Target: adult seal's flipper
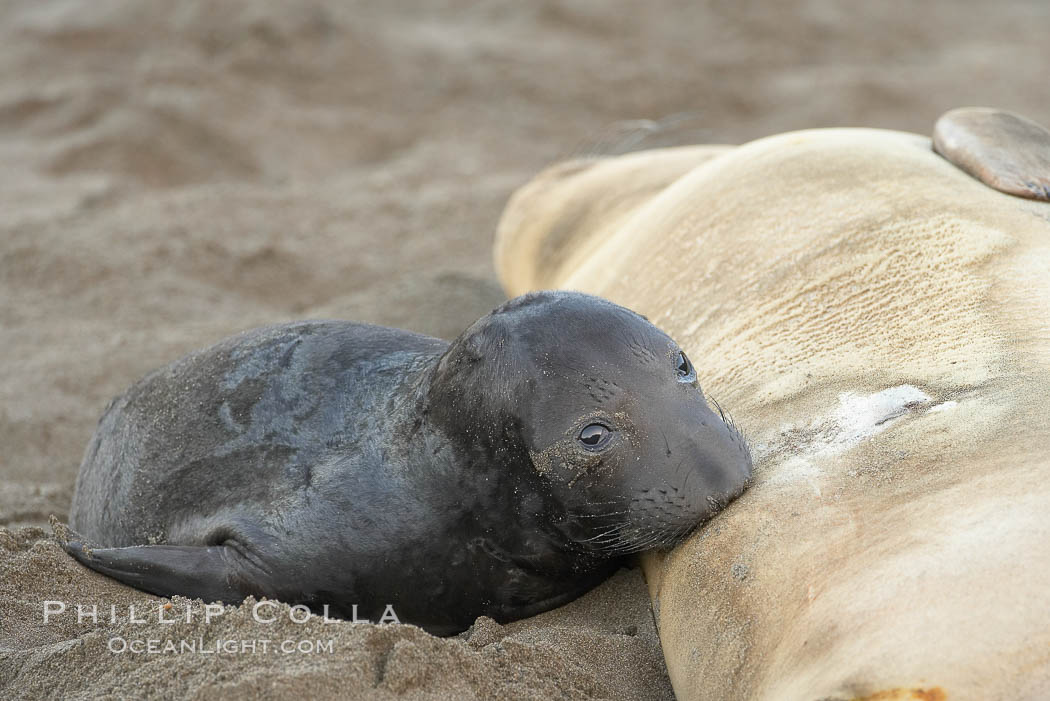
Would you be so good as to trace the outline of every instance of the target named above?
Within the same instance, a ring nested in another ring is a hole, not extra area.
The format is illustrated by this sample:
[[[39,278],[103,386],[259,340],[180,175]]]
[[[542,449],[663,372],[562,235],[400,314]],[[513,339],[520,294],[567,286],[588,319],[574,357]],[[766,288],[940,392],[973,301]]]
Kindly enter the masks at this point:
[[[1037,200],[1050,201],[1050,131],[1038,124],[1015,114],[991,108],[966,107],[949,111],[940,117],[934,127],[933,140],[934,150],[959,168],[991,187],[1005,193]]]

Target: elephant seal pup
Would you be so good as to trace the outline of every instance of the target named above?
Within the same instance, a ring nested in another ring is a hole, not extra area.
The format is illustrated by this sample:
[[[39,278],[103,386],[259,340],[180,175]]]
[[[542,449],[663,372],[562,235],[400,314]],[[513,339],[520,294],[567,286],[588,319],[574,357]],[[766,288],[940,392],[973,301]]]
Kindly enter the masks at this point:
[[[961,169],[990,187],[1005,193],[1035,200],[1050,201],[1050,132],[1039,124],[1013,113],[991,108],[969,107],[951,110],[940,117],[934,126],[933,139],[934,150]]]
[[[513,299],[476,322],[452,343],[399,330],[343,321],[308,321],[246,331],[146,376],[107,408],[80,467],[70,518],[75,535],[63,545],[80,563],[148,592],[238,603],[249,595],[273,598],[349,618],[378,617],[390,604],[400,620],[442,635],[460,632],[482,614],[503,622],[539,613],[577,597],[612,573],[629,553],[675,544],[744,490],[751,473],[751,456],[739,431],[706,403],[691,363],[675,342],[641,316],[600,298],[569,292],[540,292]]]

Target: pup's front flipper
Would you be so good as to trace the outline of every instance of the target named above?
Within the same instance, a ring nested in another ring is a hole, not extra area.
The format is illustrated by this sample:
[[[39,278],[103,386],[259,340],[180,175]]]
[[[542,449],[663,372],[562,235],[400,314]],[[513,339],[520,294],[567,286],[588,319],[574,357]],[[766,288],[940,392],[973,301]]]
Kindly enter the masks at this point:
[[[108,548],[95,548],[76,539],[61,543],[65,551],[89,568],[137,588],[162,596],[180,595],[210,602],[240,603],[248,594],[263,595],[267,593],[270,574],[265,567],[233,545],[195,546],[165,545],[150,545]]]

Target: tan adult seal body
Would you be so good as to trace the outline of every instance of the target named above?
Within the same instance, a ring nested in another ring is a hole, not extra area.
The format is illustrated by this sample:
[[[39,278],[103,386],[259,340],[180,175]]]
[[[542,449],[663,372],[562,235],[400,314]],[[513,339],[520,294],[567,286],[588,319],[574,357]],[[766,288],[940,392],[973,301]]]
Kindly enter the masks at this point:
[[[1050,698],[1050,268],[1050,205],[992,191],[933,152],[929,138],[899,132],[848,129],[786,133],[713,154],[623,212],[597,239],[591,236],[603,217],[581,192],[601,190],[607,200],[634,187],[617,175],[616,159],[551,168],[521,190],[509,206],[499,233],[497,265],[512,294],[531,288],[529,270],[561,270],[542,284],[590,291],[638,309],[674,335],[694,357],[703,358],[704,384],[747,417],[756,441],[756,477],[750,491],[666,558],[646,557],[646,568],[669,670],[678,698],[789,701],[869,699],[1032,700]],[[632,168],[666,172],[669,151],[631,154]],[[588,254],[570,271],[557,266],[583,240]],[[588,223],[567,238],[559,233],[574,220]],[[593,181],[600,168],[611,174],[603,185]]]

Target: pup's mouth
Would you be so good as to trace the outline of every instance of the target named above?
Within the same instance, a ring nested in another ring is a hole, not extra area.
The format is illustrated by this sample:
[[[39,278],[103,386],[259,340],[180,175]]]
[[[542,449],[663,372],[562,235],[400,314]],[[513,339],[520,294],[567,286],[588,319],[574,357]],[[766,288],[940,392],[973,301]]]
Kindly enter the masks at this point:
[[[685,540],[697,529],[707,524],[750,486],[753,462],[750,448],[744,435],[728,414],[719,409],[719,413],[723,418],[730,439],[737,447],[739,455],[732,468],[739,477],[727,491],[704,494],[689,493],[690,474],[681,486],[664,485],[643,490],[620,503],[610,504],[608,510],[581,518],[579,522],[588,529],[589,535],[579,541],[590,550],[609,556],[619,556],[655,549],[664,550],[673,548]]]
[[[707,521],[709,517],[698,521],[686,522],[674,527],[660,526],[649,527],[630,522],[619,523],[583,541],[591,551],[610,557],[621,556],[655,549],[660,550],[671,549],[687,538],[693,531]]]
[[[632,498],[624,509],[605,514],[608,518],[600,525],[592,526],[593,534],[580,542],[591,550],[611,557],[631,554],[653,549],[662,550],[671,549],[688,538],[694,531],[708,523],[743,491],[743,487],[733,494],[707,496],[700,507],[674,487],[661,487],[647,490]]]
[[[723,424],[716,437],[708,432],[706,440],[715,440],[720,447],[701,459],[703,452],[694,456],[702,461],[697,466],[676,476],[674,485],[665,482],[656,486],[637,490],[631,495],[601,504],[591,504],[585,513],[569,514],[576,534],[573,540],[588,551],[610,557],[621,556],[653,549],[666,550],[676,546],[718,515],[751,484],[753,460],[749,442],[730,414],[715,400],[708,396],[708,400]]]

